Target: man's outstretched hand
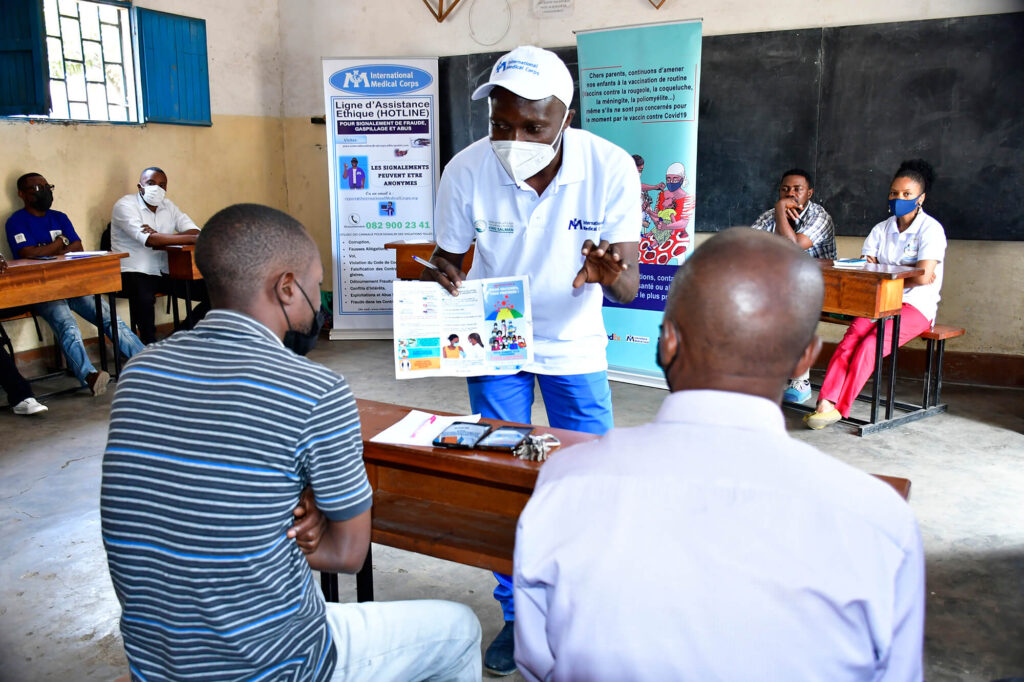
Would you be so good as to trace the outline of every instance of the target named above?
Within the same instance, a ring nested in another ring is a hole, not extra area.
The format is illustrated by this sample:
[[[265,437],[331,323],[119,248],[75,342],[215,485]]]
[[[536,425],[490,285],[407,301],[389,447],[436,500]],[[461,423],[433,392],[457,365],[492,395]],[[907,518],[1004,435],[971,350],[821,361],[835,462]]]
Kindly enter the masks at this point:
[[[623,259],[615,245],[610,245],[607,240],[602,240],[597,246],[589,239],[584,242],[581,253],[585,256],[585,261],[573,281],[573,288],[578,288],[588,283],[596,283],[606,287],[611,286],[629,266]]]

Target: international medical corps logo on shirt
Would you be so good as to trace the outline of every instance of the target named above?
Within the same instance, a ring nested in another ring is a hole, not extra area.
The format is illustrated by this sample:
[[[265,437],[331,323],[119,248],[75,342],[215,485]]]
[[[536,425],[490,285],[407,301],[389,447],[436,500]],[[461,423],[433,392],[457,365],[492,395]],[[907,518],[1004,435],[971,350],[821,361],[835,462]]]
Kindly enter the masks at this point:
[[[580,231],[595,232],[599,231],[604,224],[604,221],[593,221],[576,218],[577,219],[570,219],[568,225],[568,231]]]
[[[475,230],[478,234],[484,232],[487,228],[487,221],[478,219],[473,222],[473,226]]]

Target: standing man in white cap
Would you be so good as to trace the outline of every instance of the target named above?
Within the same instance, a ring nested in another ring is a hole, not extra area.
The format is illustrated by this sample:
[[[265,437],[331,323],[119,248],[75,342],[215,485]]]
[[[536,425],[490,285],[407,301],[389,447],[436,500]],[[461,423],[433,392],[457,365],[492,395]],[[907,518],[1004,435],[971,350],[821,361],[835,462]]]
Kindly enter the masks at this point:
[[[445,169],[439,186],[435,219],[437,246],[431,260],[439,270],[425,269],[422,278],[437,281],[455,296],[466,274],[461,270],[464,255],[476,240],[471,279],[523,275],[530,276],[535,338],[533,363],[516,375],[472,377],[468,379],[471,408],[486,417],[530,424],[535,382],[539,383],[550,426],[602,434],[614,425],[605,350],[608,341],[601,313],[603,297],[622,303],[634,300],[639,287],[640,185],[634,162],[628,152],[586,131],[568,128],[576,111],[570,108],[574,88],[571,74],[555,53],[527,45],[502,56],[493,68],[489,80],[473,93],[473,99],[489,98],[490,133],[455,156]],[[494,674],[514,672],[514,607],[511,577],[499,574],[494,596],[501,604],[506,624],[485,654],[484,667]]]

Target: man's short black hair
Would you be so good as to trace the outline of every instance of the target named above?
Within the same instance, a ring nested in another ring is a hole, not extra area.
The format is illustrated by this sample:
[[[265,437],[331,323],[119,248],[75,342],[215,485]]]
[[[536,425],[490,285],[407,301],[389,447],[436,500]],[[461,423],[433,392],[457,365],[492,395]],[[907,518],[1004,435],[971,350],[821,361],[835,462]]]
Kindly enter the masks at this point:
[[[158,172],[166,176],[168,175],[164,170],[159,167],[152,166],[146,168],[140,173],[140,177],[148,172]]]
[[[636,166],[644,165],[646,163],[645,162],[642,156],[638,154],[633,154],[632,157]]]
[[[793,168],[784,172],[780,178],[779,184],[781,185],[782,181],[785,177],[793,175],[803,177],[806,181],[809,189],[814,189],[814,183],[811,174],[805,170],[800,168]]]
[[[17,183],[17,189],[19,192],[25,190],[27,186],[27,181],[34,177],[44,177],[39,173],[35,172],[31,172],[23,175],[18,178]]]
[[[226,304],[243,305],[256,296],[268,275],[274,270],[280,268],[297,272],[308,266],[311,259],[319,256],[317,248],[302,224],[282,211],[258,204],[236,204],[223,209],[210,218],[200,233],[196,244],[195,261],[204,279],[211,296],[220,307]]]
[[[350,160],[353,165],[357,165],[358,163],[358,159],[354,157]]]

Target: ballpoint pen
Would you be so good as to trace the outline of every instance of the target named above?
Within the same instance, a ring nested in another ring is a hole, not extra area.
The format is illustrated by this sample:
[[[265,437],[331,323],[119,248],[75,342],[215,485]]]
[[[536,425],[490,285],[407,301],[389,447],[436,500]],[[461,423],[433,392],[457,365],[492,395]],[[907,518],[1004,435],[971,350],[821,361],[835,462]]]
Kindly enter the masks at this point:
[[[413,260],[423,265],[428,268],[432,269],[436,271],[440,269],[436,265],[426,260],[414,255],[412,256]]]
[[[437,415],[432,415],[421,424],[410,434],[410,438],[415,438],[419,431],[425,427],[429,425],[434,423],[437,419]]]

